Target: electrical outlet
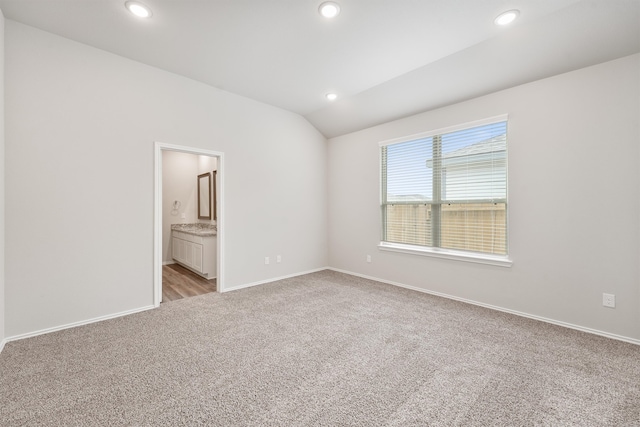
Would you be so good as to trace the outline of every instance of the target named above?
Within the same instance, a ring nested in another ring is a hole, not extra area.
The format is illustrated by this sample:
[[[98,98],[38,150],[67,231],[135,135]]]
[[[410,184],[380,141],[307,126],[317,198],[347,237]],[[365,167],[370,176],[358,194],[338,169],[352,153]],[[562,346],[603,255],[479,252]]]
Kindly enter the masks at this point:
[[[265,265],[271,264],[270,263],[270,259],[268,256],[264,258],[264,261]]]
[[[373,262],[372,261],[371,255],[367,255],[366,257],[366,261],[369,263]]]
[[[603,303],[602,301],[603,306],[608,307],[615,308],[615,296],[616,295],[612,294],[603,293]]]
[[[281,255],[277,255],[276,260],[277,263],[281,263],[282,259]]]

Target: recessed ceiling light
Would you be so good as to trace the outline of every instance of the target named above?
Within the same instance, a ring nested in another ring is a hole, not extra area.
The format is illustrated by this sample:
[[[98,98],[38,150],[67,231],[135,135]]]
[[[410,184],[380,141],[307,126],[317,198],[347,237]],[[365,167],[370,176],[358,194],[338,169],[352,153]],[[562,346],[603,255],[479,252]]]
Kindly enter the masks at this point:
[[[340,7],[337,3],[330,1],[329,1],[322,3],[319,7],[319,12],[323,17],[328,18],[333,18],[337,16],[340,12]]]
[[[136,1],[127,1],[124,6],[133,14],[138,17],[143,18],[148,18],[152,16],[151,10],[145,5]]]
[[[337,99],[337,94],[333,93],[328,93],[324,96],[330,101],[333,101]]]
[[[519,15],[519,10],[509,10],[497,16],[494,21],[495,24],[500,26],[504,26],[509,24],[513,22]]]

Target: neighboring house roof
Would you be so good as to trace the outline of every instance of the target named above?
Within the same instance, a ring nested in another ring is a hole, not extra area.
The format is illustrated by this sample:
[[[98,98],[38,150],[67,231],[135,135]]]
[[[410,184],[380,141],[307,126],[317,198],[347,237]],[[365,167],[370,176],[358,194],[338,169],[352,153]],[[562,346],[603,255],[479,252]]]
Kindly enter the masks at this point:
[[[502,159],[506,157],[506,133],[492,138],[476,143],[445,154],[442,159],[443,161],[443,166],[452,166],[463,163],[467,164],[484,161],[488,159]],[[427,167],[432,168],[433,159],[429,159],[425,162]]]

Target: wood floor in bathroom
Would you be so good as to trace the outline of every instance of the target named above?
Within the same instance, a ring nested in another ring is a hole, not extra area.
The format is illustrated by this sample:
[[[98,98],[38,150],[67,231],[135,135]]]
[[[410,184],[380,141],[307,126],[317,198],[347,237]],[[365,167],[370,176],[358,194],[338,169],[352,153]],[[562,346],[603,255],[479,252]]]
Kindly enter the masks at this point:
[[[216,279],[212,279],[208,280],[177,264],[171,264],[162,266],[162,302],[172,301],[188,297],[200,295],[216,291]]]

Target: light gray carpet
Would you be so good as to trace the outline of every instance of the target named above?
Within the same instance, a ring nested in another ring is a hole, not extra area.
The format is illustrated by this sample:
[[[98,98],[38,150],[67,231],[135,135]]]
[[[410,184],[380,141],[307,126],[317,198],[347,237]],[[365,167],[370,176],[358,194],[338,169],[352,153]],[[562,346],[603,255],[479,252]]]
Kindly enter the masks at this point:
[[[163,304],[159,309],[15,342],[8,343],[0,357],[0,426],[13,426],[409,426],[640,426],[640,347],[330,271],[325,271],[225,294],[210,294]]]

